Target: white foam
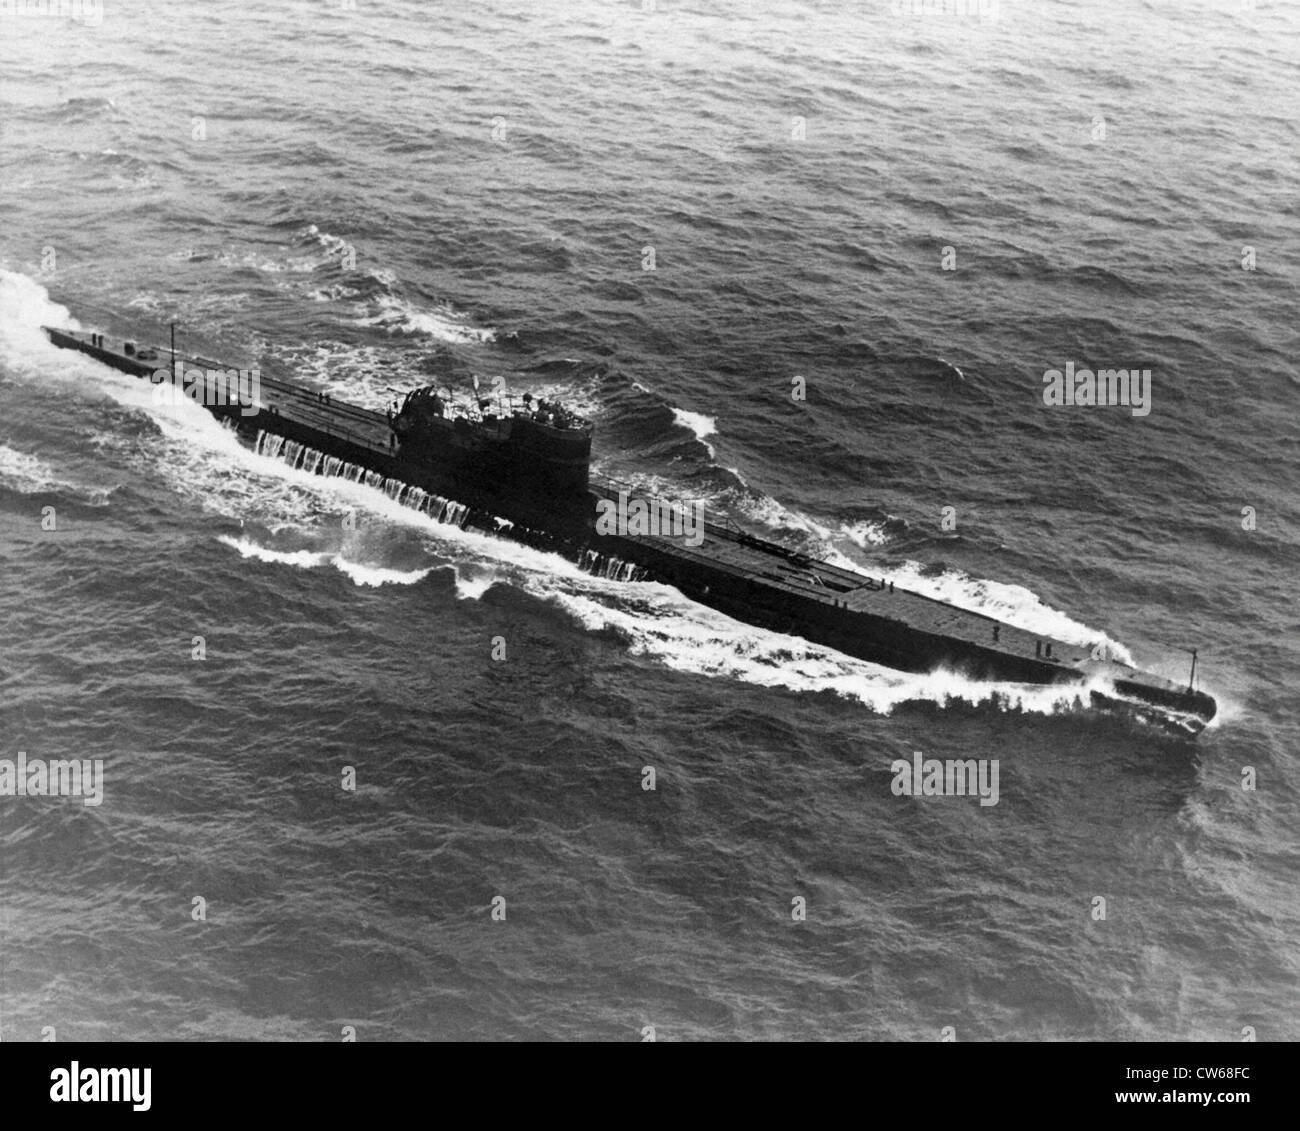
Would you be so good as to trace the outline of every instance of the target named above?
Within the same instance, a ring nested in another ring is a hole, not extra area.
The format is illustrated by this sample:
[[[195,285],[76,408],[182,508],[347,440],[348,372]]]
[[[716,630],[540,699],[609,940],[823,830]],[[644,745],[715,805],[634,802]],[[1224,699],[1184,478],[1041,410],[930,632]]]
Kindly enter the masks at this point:
[[[875,547],[883,544],[888,540],[888,536],[882,523],[866,520],[851,524],[841,524],[839,530],[842,535],[860,548]]]
[[[33,361],[51,357],[57,350],[41,330],[42,324],[71,329],[81,329],[67,308],[50,300],[46,287],[26,275],[0,268],[0,359],[14,367],[30,368]]]
[[[295,551],[281,551],[262,546],[248,539],[235,539],[225,535],[219,535],[217,541],[234,549],[242,556],[268,563],[293,566],[306,569],[316,568],[328,562],[333,556],[329,553],[302,549]]]
[[[937,360],[946,366],[951,372],[955,373],[959,380],[964,381],[965,379],[963,371],[957,366],[944,358],[940,357]]]
[[[356,288],[340,282],[335,282],[325,287],[321,287],[311,291],[306,295],[310,300],[319,303],[336,302],[357,297],[359,292]]]
[[[243,557],[270,563],[305,569],[313,569],[331,565],[347,576],[359,587],[377,587],[389,584],[409,585],[420,581],[430,573],[433,567],[408,571],[404,571],[351,561],[338,552],[306,550],[282,551],[263,546],[247,538],[235,539],[221,534],[216,540],[234,549]]]
[[[382,411],[389,406],[396,395],[428,380],[395,371],[390,350],[370,345],[353,345],[334,341],[317,345],[311,352],[299,351],[281,359],[281,366],[293,381],[310,385],[349,403]]]
[[[0,485],[23,494],[30,494],[46,491],[61,484],[52,468],[38,457],[18,451],[6,445],[0,444]]]
[[[345,239],[323,231],[316,224],[311,224],[303,230],[303,234],[312,237],[324,250],[328,258],[332,260],[342,260],[343,256],[352,249],[352,245]]]
[[[1039,635],[1051,637],[1072,644],[1089,647],[1102,641],[1109,646],[1111,656],[1124,664],[1133,665],[1134,661],[1128,649],[1105,634],[1074,620],[1065,613],[1044,604],[1038,596],[1022,586],[974,578],[960,571],[949,570],[934,576],[925,576],[921,564],[909,562],[899,567],[873,571],[873,575],[882,575],[896,585],[996,619]]]
[[[769,495],[742,498],[740,509],[750,518],[774,530],[796,530],[812,536],[825,545],[828,549],[832,547],[835,534],[829,527],[799,512],[792,510]]]
[[[941,670],[923,674],[904,673],[856,659],[793,637],[758,629],[692,603],[673,590],[653,585],[635,586],[641,599],[634,604],[613,603],[593,595],[555,589],[548,595],[590,631],[614,631],[625,637],[633,654],[649,656],[673,669],[711,677],[730,678],[765,687],[781,687],[800,692],[830,692],[861,703],[878,713],[888,714],[904,702],[927,701],[942,705],[962,703],[1051,715],[1088,706],[1092,689],[1106,690],[1106,682],[1049,686],[973,680],[954,672]]]
[[[455,587],[458,595],[461,599],[469,599],[478,600],[493,585],[500,580],[495,574],[488,572],[474,576],[464,576],[460,568],[456,569]]]
[[[214,260],[223,266],[233,268],[247,268],[268,274],[277,274],[292,273],[303,274],[312,272],[322,264],[317,260],[305,257],[281,259],[270,258],[255,250],[234,251],[234,250],[220,252]]]
[[[352,562],[339,555],[334,555],[331,560],[331,564],[352,579],[357,586],[377,587],[389,584],[410,585],[423,580],[432,571],[432,567],[407,571]]]
[[[705,447],[709,455],[710,461],[717,457],[714,447],[707,442],[707,437],[715,435],[717,430],[716,419],[699,413],[673,407],[672,410],[675,423],[691,432]]]
[[[371,302],[376,312],[358,321],[360,325],[375,326],[391,331],[402,330],[413,333],[421,333],[446,342],[464,344],[488,342],[495,339],[495,331],[472,326],[465,322],[463,317],[449,307],[444,307],[438,310],[423,309],[396,295],[386,294],[375,297]]]

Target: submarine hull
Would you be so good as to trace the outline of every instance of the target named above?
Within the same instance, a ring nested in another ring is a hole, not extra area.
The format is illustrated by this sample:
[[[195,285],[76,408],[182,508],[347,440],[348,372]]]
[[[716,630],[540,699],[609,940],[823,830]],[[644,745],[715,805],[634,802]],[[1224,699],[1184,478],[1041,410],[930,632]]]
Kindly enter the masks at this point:
[[[504,479],[498,467],[455,458],[432,458],[427,445],[402,444],[385,414],[336,401],[277,379],[262,377],[258,404],[215,395],[205,408],[228,422],[257,450],[314,473],[365,481],[446,521],[558,553],[592,571],[623,580],[652,580],[672,585],[688,597],[742,621],[809,640],[864,660],[911,673],[946,669],[977,680],[1063,686],[1063,690],[1096,707],[1133,714],[1185,735],[1194,735],[1213,719],[1218,708],[1210,696],[1110,658],[1097,649],[1037,634],[793,551],[724,524],[705,522],[690,533],[604,533],[597,514],[629,499],[628,489],[582,472],[583,487],[558,492],[549,476],[521,474],[516,467]],[[53,344],[85,353],[121,371],[142,378],[168,367],[157,351],[106,343],[101,335],[45,327]],[[183,359],[203,367],[205,359]]]

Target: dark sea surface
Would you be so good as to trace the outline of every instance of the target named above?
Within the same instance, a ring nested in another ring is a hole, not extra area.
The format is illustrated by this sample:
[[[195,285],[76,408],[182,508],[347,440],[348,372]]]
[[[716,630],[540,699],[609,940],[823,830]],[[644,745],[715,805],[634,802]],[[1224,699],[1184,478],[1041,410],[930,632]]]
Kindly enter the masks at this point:
[[[151,5],[108,2],[101,23],[0,14],[0,757],[104,759],[105,801],[0,797],[0,1034],[6,1039],[340,1039],[627,1039],[811,1038],[998,1039],[1297,1039],[1300,425],[1300,11],[1294,3],[1001,2],[996,17],[895,14],[889,3],[421,2]],[[569,401],[595,416],[597,470],[706,504],[749,528],[1034,630],[1112,645],[1147,668],[1185,679],[1190,646],[1222,713],[1196,743],[1073,707],[1053,691],[891,671],[703,610],[666,587],[593,578],[555,557],[439,524],[367,487],[316,478],[251,452],[196,406],[156,407],[143,384],[46,343],[42,322],[161,337],[174,318],[188,347],[378,407],[415,385],[478,374]],[[890,765],[913,755],[1000,759],[1001,800],[894,797]],[[1042,374],[1065,365],[1152,369],[1152,410],[1043,406]]]

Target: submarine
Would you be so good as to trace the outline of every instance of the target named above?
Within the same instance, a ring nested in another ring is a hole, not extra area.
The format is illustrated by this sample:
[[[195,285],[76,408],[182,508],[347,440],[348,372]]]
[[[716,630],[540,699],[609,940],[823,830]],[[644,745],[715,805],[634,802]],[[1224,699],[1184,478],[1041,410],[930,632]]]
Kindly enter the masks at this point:
[[[530,397],[478,396],[458,399],[449,389],[431,385],[411,390],[382,413],[274,377],[237,369],[205,358],[177,355],[173,326],[171,350],[97,333],[44,326],[53,345],[81,352],[123,373],[180,388],[239,434],[254,450],[305,472],[366,483],[444,523],[512,539],[563,556],[589,571],[626,582],[657,581],[741,621],[804,639],[883,666],[909,672],[954,671],[976,680],[1059,686],[1083,705],[1130,715],[1184,738],[1198,735],[1216,716],[1216,701],[1196,686],[1196,652],[1186,686],[1123,663],[1099,645],[1089,647],[1026,630],[755,536],[726,520],[716,521],[590,472],[593,424],[560,404]]]

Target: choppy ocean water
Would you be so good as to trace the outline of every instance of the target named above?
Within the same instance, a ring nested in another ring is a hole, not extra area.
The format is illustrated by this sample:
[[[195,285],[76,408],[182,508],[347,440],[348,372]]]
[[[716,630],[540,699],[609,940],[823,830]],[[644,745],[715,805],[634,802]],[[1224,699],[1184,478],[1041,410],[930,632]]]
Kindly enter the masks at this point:
[[[474,4],[243,5],[221,0],[186,10],[106,4],[100,22],[0,14],[0,706],[4,756],[103,758],[105,802],[0,798],[0,1026],[7,1039],[278,1038],[565,1038],[883,1038],[1220,1039],[1296,1037],[1297,366],[1297,9],[1286,4],[999,3],[996,17],[900,14],[892,4]],[[175,317],[191,346],[375,406],[432,376],[504,375],[513,387],[562,395],[596,417],[598,468],[715,507],[754,529],[1013,622],[1082,641],[1104,637],[1147,667],[1178,676],[1193,645],[1222,716],[1192,747],[1020,688],[897,673],[720,617],[665,588],[595,579],[549,556],[440,525],[361,485],[319,481],[248,451],[195,407],[157,408],[140,384],[48,346],[38,326],[70,321],[154,332]],[[1043,407],[1041,373],[1068,363],[1151,368],[1153,411]],[[913,753],[1001,760],[1000,803],[894,797],[889,766]]]

